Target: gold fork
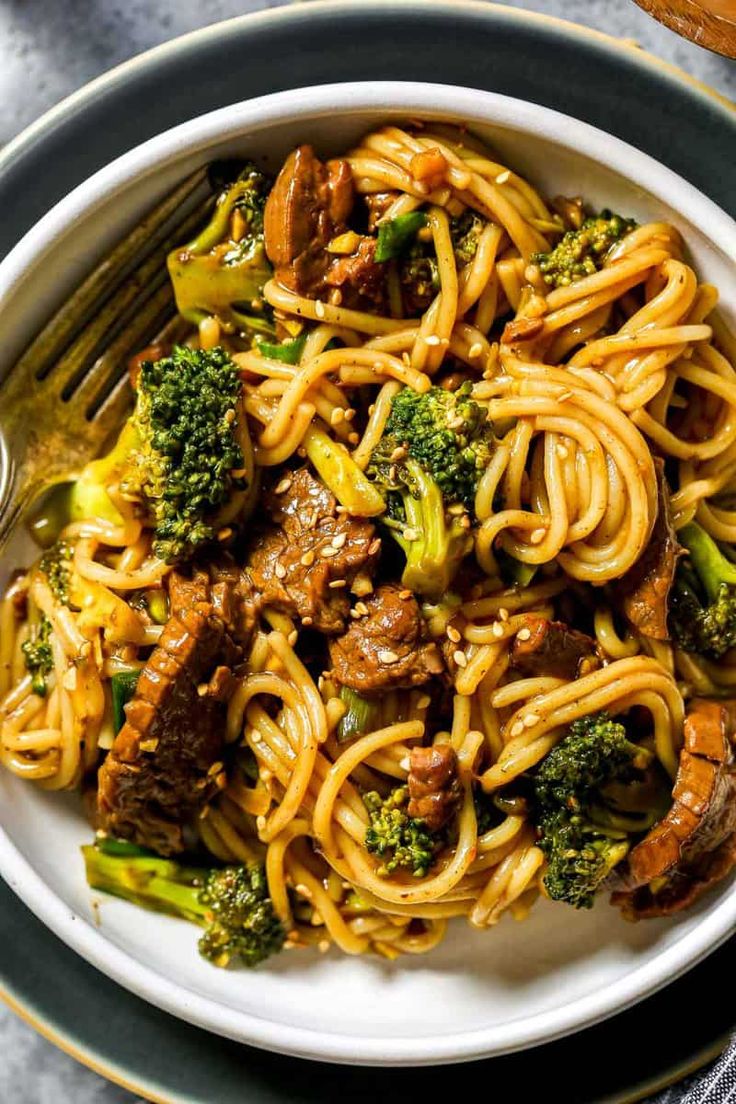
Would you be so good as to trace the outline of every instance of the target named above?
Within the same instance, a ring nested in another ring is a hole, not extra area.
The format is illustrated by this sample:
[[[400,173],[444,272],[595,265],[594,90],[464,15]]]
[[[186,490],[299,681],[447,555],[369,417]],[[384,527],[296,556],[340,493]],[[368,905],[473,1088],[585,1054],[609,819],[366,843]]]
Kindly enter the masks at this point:
[[[87,461],[97,455],[120,422],[131,400],[126,367],[127,358],[176,325],[173,295],[166,267],[167,252],[193,237],[214,202],[205,168],[194,173],[166,197],[105,257],[47,323],[0,384],[0,553],[25,511],[42,489],[74,476]]]

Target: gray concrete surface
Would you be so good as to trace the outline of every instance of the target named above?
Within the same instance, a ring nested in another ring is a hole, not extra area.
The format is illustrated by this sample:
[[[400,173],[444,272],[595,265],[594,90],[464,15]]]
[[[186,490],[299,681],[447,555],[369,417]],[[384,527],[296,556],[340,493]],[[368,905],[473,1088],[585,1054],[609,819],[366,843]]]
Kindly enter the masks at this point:
[[[0,145],[51,106],[95,76],[141,51],[188,31],[248,11],[279,6],[280,0],[83,0],[0,0],[0,41],[4,43],[0,82]],[[5,1104],[142,1104],[140,1099],[104,1080],[55,1049],[4,1008],[0,1007],[0,1103]],[[557,15],[634,41],[736,100],[736,62],[717,57],[681,39],[648,18],[629,0],[511,0],[509,6]]]

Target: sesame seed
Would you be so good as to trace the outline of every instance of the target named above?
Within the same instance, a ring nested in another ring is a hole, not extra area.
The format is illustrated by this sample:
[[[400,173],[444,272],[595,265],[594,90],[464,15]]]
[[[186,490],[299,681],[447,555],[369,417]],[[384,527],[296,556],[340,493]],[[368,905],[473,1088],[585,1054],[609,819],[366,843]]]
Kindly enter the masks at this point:
[[[139,742],[139,749],[144,752],[155,752],[160,741],[156,738],[145,739]]]
[[[378,652],[378,658],[380,662],[386,665],[396,663],[399,659],[398,654],[391,650],[387,649]]]
[[[274,494],[280,495],[286,492],[291,487],[292,483],[292,478],[288,476],[281,479],[275,488]]]
[[[298,639],[298,633],[296,629],[293,629],[289,634],[287,638],[288,643],[292,647],[297,643]]]
[[[397,446],[393,451],[389,458],[392,463],[394,463],[404,459],[407,455],[407,449],[403,446]]]
[[[304,627],[310,627],[313,623],[313,619],[310,615],[306,615],[301,618],[301,622]]]
[[[330,546],[325,546],[320,549],[320,555],[324,558],[329,558],[334,556],[338,554],[339,549],[329,545]]]
[[[381,548],[381,542],[380,538],[375,538],[370,543],[367,550],[367,554],[371,556],[375,555]]]
[[[328,952],[330,948],[330,941],[326,939],[319,941],[317,945],[319,952],[323,954]]]
[[[315,312],[318,318],[323,319],[325,316],[325,305],[319,300],[315,300]]]
[[[335,288],[330,292],[329,299],[331,304],[335,306],[341,306],[343,297],[340,288]]]
[[[468,189],[471,183],[471,173],[456,169],[452,169],[451,173],[454,185],[460,190],[464,191]]]
[[[517,639],[523,641],[528,641],[531,637],[531,631],[528,627],[524,627],[518,631],[517,635]]]
[[[500,621],[504,622],[508,621],[509,617],[509,611],[505,608],[501,608],[498,612],[498,616]]]
[[[540,722],[540,716],[534,713],[529,713],[524,716],[523,721],[524,727],[529,728],[533,727]]]
[[[197,686],[197,692],[198,696],[203,697],[208,693],[209,687],[207,683],[202,683]]]
[[[262,737],[260,733],[256,730],[254,730],[251,736],[252,743],[258,744],[262,741]]]
[[[506,183],[510,178],[511,174],[509,170],[505,170],[496,176],[495,180],[496,184],[502,185]]]
[[[210,767],[207,772],[209,776],[213,776],[220,772],[224,765],[222,761],[215,761]]]
[[[452,626],[448,626],[446,632],[449,639],[454,643],[459,643],[461,639],[461,634],[456,628]]]
[[[331,541],[331,546],[336,549],[341,549],[345,545],[347,538],[347,534],[344,532],[334,536]]]
[[[346,579],[338,579],[330,582],[327,586],[331,589],[338,589],[346,587]]]
[[[559,395],[558,402],[565,402],[573,397],[573,392],[568,390]]]
[[[312,895],[312,891],[303,883],[299,883],[295,885],[294,889],[296,893],[306,898],[307,899],[311,899]]]
[[[518,721],[510,728],[510,733],[511,737],[515,737],[520,736],[524,729],[524,725],[522,721]]]
[[[457,516],[462,515],[465,511],[465,506],[461,503],[454,503],[450,505],[447,511],[449,515],[453,516]]]
[[[356,432],[351,432],[348,437],[348,442],[352,445],[357,445],[360,440],[360,435]]]
[[[338,515],[344,515],[350,513],[346,506],[339,504],[335,508],[335,513]]]
[[[429,707],[431,703],[431,699],[429,695],[424,694],[420,696],[416,703],[416,707],[420,710],[424,710]]]
[[[459,667],[463,668],[467,666],[467,658],[465,654],[461,649],[457,649],[453,654],[453,658],[456,663]]]
[[[399,762],[399,768],[407,772],[410,772],[411,762],[409,756],[404,756]]]
[[[314,563],[315,559],[315,553],[311,550],[309,550],[303,554],[300,560],[301,565],[308,567]]]
[[[408,527],[403,530],[402,536],[406,541],[412,542],[418,540],[420,535],[417,529]]]
[[[345,411],[345,421],[351,422],[355,418],[357,411],[353,408],[347,408]]]
[[[262,815],[259,815],[256,820],[256,825],[258,830],[261,831],[266,827],[266,817]]]
[[[491,629],[493,636],[497,639],[501,639],[504,635],[504,630],[503,625],[499,622],[494,622]]]
[[[401,600],[405,600],[412,599],[413,595],[412,591],[408,589],[405,589],[399,592],[399,597]]]
[[[567,458],[569,454],[568,449],[564,446],[559,443],[556,447],[556,453],[559,458],[563,459]]]
[[[529,539],[532,544],[540,544],[544,539],[546,535],[546,530],[543,526],[532,531]]]
[[[429,346],[439,346],[440,342],[440,337],[435,334],[431,334],[425,337],[425,343]]]
[[[275,565],[274,571],[277,578],[282,579],[286,578],[287,571],[284,565],[280,562]]]
[[[469,359],[475,359],[481,356],[483,351],[483,347],[480,342],[476,342],[471,345],[468,351],[468,355]]]
[[[368,407],[368,415],[371,416],[375,411],[375,403],[371,403]]]
[[[232,527],[226,526],[228,527],[224,527],[217,532],[217,537],[218,541],[223,542],[227,540],[232,535],[233,531]]]
[[[345,410],[341,407],[335,407],[332,411],[330,417],[330,422],[332,426],[336,426],[345,420]]]
[[[356,612],[359,617],[367,616],[369,612],[367,605],[363,601],[358,601],[354,607]]]

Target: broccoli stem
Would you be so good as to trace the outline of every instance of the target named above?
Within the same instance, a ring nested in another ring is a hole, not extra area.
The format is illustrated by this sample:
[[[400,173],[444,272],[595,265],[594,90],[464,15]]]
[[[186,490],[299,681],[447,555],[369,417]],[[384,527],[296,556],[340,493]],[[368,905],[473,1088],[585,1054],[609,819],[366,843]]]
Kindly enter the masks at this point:
[[[698,523],[692,522],[677,532],[678,540],[688,551],[694,568],[711,603],[717,599],[722,585],[736,586],[736,566],[725,559],[714,539]]]
[[[127,900],[139,906],[183,918],[203,926],[206,924],[206,908],[198,901],[207,871],[181,866],[175,862],[144,853],[134,847],[131,854],[111,853],[97,846],[83,846],[82,851],[84,857],[88,884],[93,888]]]
[[[386,508],[385,500],[373,484],[355,462],[346,448],[318,427],[310,425],[302,442],[310,461],[323,481],[336,497],[339,503],[355,516],[373,517],[382,514]]]

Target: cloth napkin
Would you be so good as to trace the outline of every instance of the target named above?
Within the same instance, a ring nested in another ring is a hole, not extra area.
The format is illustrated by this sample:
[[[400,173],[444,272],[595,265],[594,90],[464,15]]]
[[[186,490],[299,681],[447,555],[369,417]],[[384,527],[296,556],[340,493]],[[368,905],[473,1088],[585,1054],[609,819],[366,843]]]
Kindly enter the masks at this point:
[[[647,1104],[730,1104],[736,1101],[736,1037],[734,1037],[718,1060],[696,1075],[674,1085],[655,1097],[650,1098]]]

